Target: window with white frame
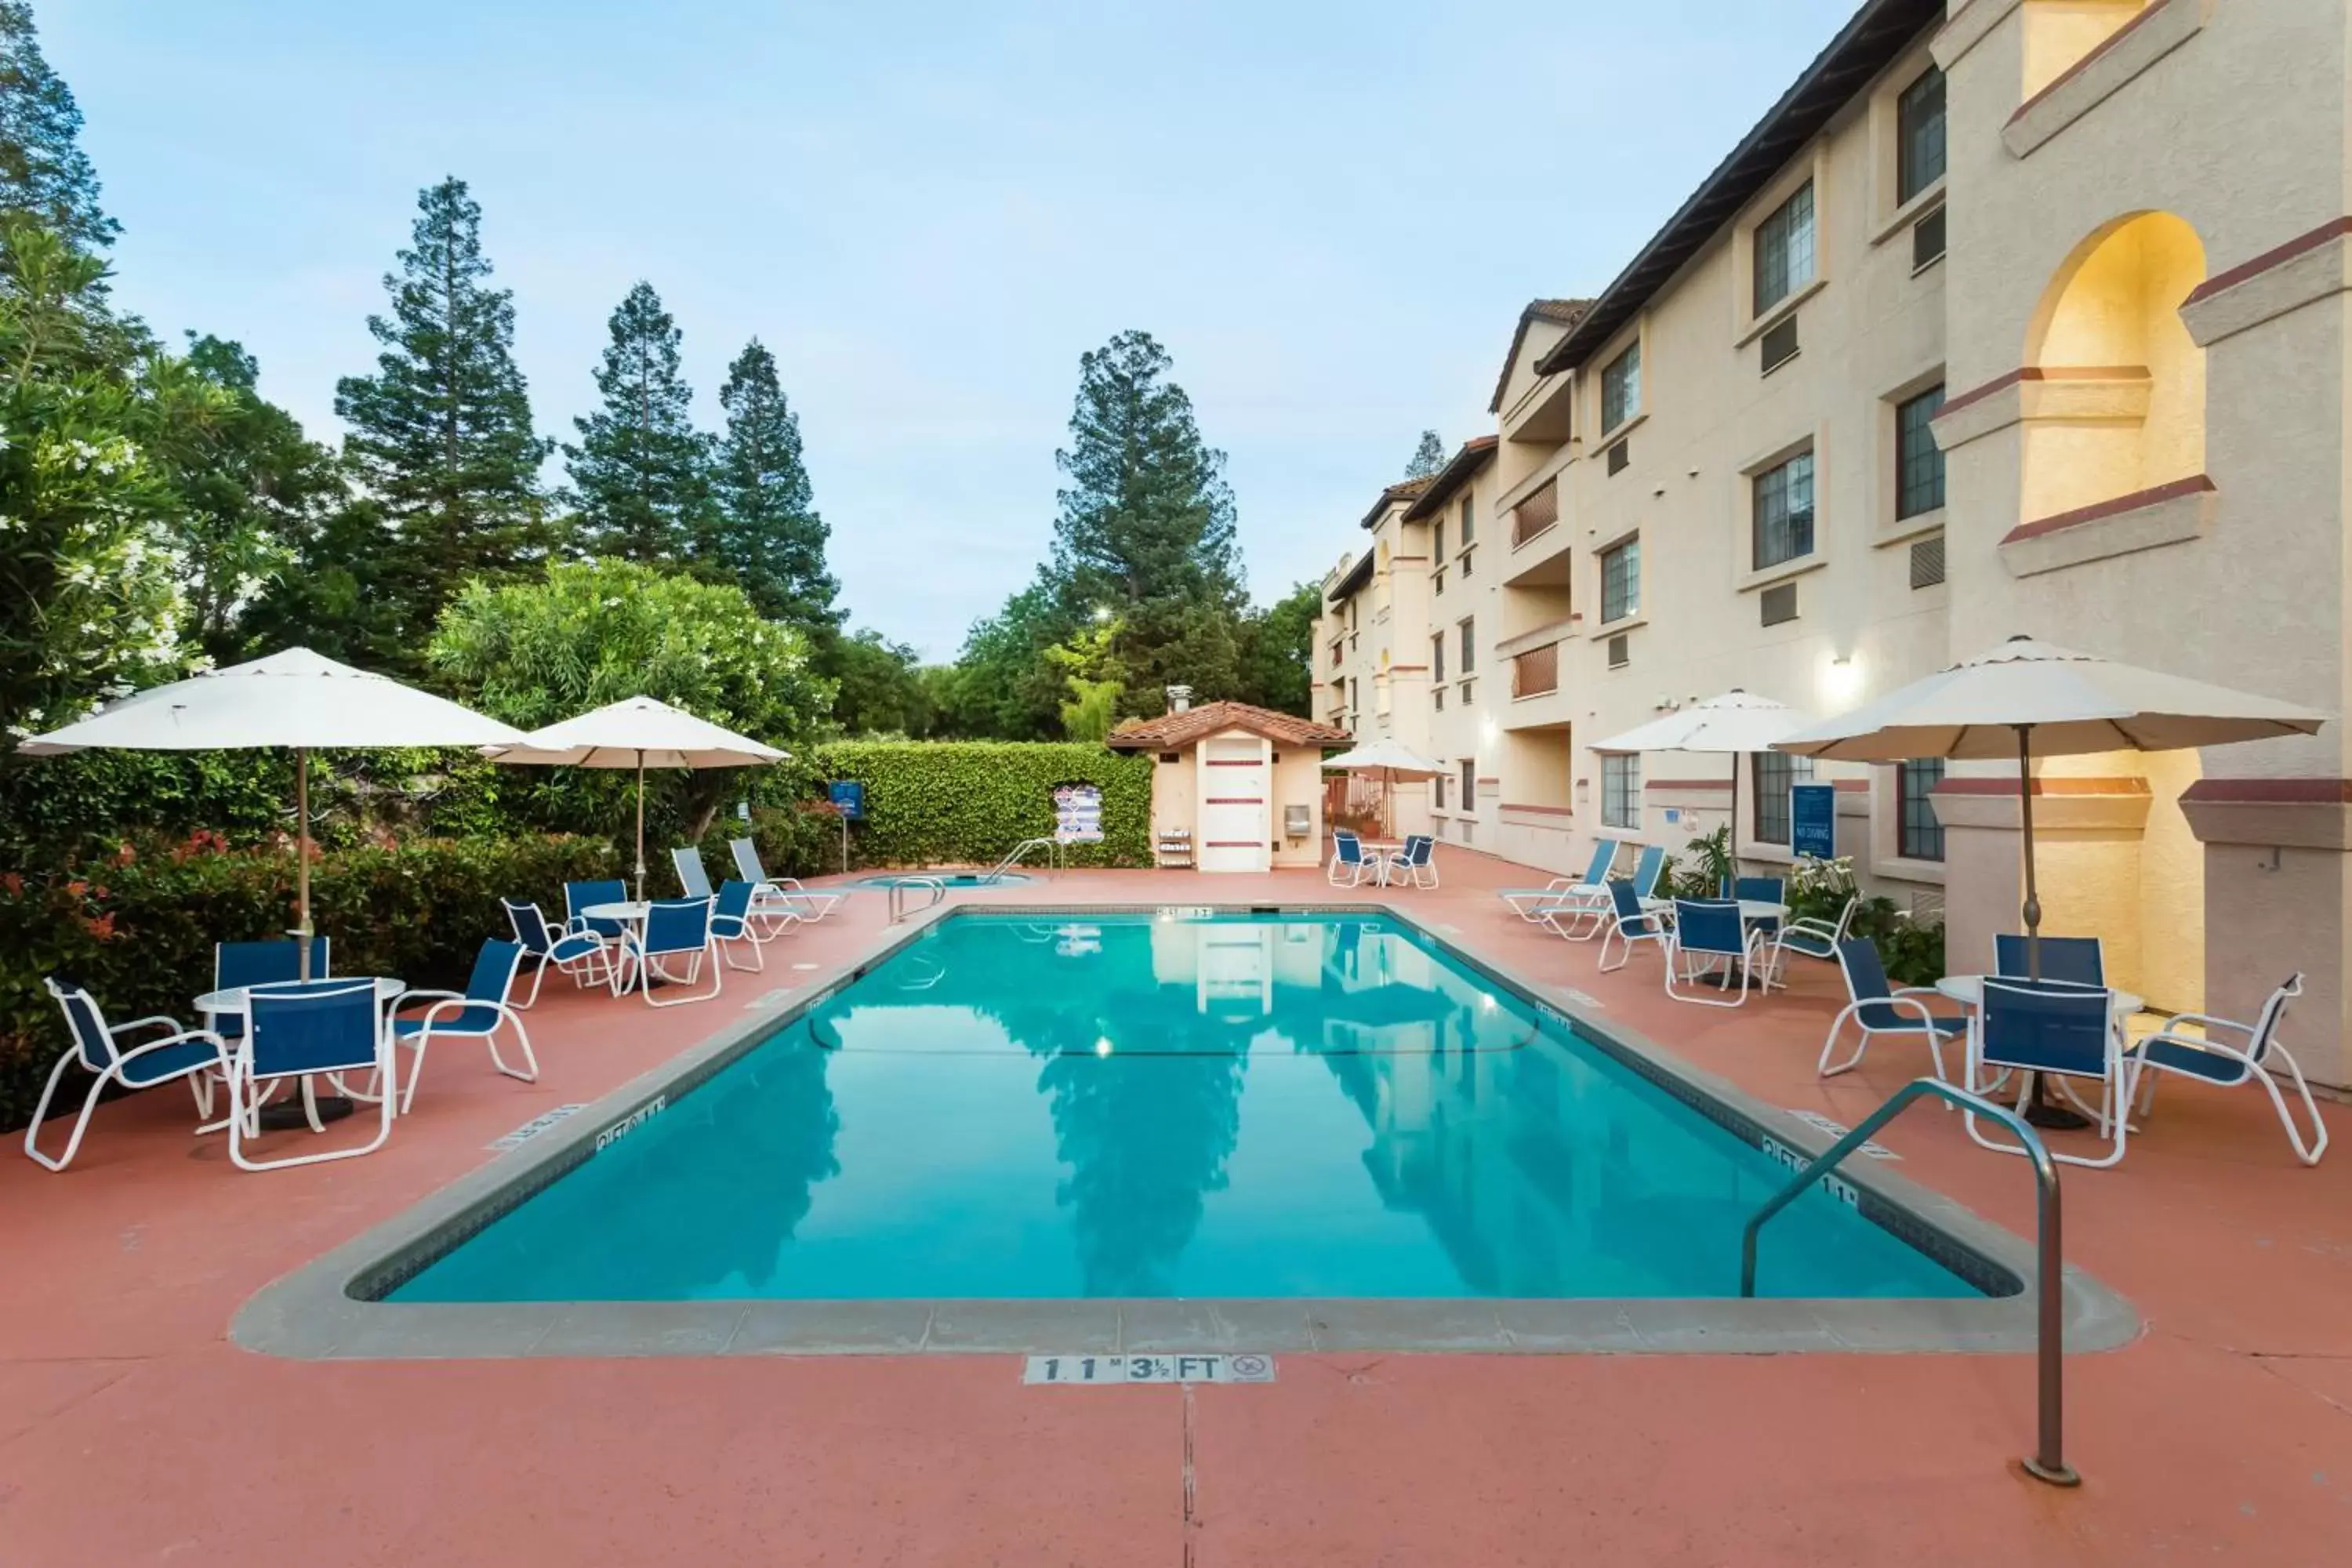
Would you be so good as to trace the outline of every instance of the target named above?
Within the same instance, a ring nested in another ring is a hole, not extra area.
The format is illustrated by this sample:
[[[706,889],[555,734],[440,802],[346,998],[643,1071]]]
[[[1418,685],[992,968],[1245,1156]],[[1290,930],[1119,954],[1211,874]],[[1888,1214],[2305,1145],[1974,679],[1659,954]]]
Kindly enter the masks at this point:
[[[1752,567],[1759,571],[1809,555],[1814,551],[1814,457],[1809,449],[1753,476]]]
[[[1601,757],[1602,798],[1601,817],[1604,826],[1638,829],[1641,788],[1640,756],[1636,753],[1610,753]]]
[[[1637,536],[1603,552],[1601,557],[1601,618],[1603,625],[1636,615],[1640,606],[1640,565],[1639,541]]]
[[[1612,361],[1601,372],[1601,426],[1604,432],[1614,429],[1641,410],[1641,346],[1637,340]]]
[[[1815,262],[1813,188],[1810,181],[1759,224],[1753,234],[1754,313],[1759,315],[1812,280]]]

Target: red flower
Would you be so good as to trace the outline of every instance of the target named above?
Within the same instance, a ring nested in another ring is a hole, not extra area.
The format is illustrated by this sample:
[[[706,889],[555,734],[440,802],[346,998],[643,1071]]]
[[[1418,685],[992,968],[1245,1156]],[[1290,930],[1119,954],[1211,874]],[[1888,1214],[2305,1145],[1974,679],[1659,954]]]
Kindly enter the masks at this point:
[[[137,856],[132,845],[128,842],[124,842],[120,845],[114,859],[118,866],[129,866],[136,862]]]
[[[0,875],[0,887],[4,887],[10,896],[21,896],[24,885],[22,875],[12,871]]]
[[[97,885],[90,889],[90,896],[97,900],[105,900],[110,895],[109,890],[104,885]]]
[[[87,893],[89,885],[85,880],[74,879],[66,884],[66,890],[71,897],[79,898]]]
[[[95,918],[85,919],[84,923],[86,928],[96,940],[102,942],[110,940],[115,935],[115,915],[110,911]]]

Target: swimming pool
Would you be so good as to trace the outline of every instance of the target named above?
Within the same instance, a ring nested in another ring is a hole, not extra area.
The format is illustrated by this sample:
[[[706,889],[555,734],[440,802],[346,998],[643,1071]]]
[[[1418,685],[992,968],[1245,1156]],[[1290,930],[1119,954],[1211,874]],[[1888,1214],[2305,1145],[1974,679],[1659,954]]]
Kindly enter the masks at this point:
[[[603,1147],[383,1289],[389,1303],[1137,1299],[1371,1300],[1722,1298],[1737,1295],[1741,1225],[1787,1178],[1772,1150],[1707,1103],[1659,1079],[1388,913],[1012,913],[957,911],[682,1094],[602,1140]],[[1842,1183],[1806,1194],[1773,1223],[1763,1247],[1759,1292],[1770,1297],[1981,1300],[2015,1289],[2012,1277],[1953,1246],[1922,1251],[1919,1231]]]

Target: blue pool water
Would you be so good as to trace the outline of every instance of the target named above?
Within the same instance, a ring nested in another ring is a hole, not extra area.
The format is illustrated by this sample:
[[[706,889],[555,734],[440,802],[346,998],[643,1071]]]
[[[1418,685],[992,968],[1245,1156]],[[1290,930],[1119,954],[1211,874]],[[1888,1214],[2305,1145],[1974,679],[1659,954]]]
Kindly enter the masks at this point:
[[[1467,971],[1416,932],[1380,916],[1009,916],[973,911],[950,918],[405,1282],[393,1300],[1164,1297],[1246,1298],[1700,1297],[1737,1295],[1740,1226],[1785,1178],[1780,1166],[1515,994]],[[1784,1296],[1955,1297],[1974,1288],[1826,1193],[1815,1191],[1775,1220],[1763,1239],[1760,1290]]]

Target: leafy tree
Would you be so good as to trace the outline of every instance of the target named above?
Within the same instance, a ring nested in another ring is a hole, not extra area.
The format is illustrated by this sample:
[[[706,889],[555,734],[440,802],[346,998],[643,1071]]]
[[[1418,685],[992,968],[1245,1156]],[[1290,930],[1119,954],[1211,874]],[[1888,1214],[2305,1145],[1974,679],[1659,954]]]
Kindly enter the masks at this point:
[[[514,314],[510,291],[486,286],[492,268],[480,246],[480,207],[454,175],[421,192],[411,247],[397,253],[398,273],[384,276],[392,313],[368,318],[368,329],[383,347],[374,375],[343,378],[337,385],[335,410],[349,427],[343,454],[374,501],[389,531],[383,541],[393,559],[365,564],[369,589],[395,602],[398,619],[420,645],[445,602],[470,576],[508,574],[541,556],[549,542],[537,471],[551,446],[533,432],[525,380],[513,357]]]
[[[1257,705],[1304,717],[1311,716],[1311,691],[1315,627],[1323,603],[1320,585],[1313,582],[1302,582],[1275,605],[1250,614],[1241,625],[1241,699]]]
[[[1118,700],[1124,688],[1123,670],[1113,650],[1120,632],[1117,622],[1104,616],[1045,653],[1049,664],[1061,673],[1071,698],[1059,704],[1058,711],[1066,739],[1073,741],[1101,741],[1108,737],[1116,721]]]
[[[1108,609],[1121,623],[1114,652],[1127,673],[1128,702],[1157,707],[1162,686],[1183,681],[1210,697],[1228,694],[1239,680],[1236,621],[1244,602],[1232,495],[1223,477],[1224,456],[1202,441],[1188,395],[1168,376],[1173,362],[1150,334],[1130,330],[1085,355],[1071,424],[1071,445],[1055,458],[1071,484],[1060,492],[1054,564],[1066,613]]]
[[[852,736],[897,733],[919,739],[931,733],[935,714],[935,689],[924,679],[915,648],[889,641],[870,627],[835,640],[830,668],[824,671],[837,682],[833,715],[843,732]]]
[[[240,622],[238,631],[248,647],[264,650],[299,645],[360,668],[415,671],[421,667],[418,638],[413,637],[396,598],[395,538],[379,502],[373,498],[346,496],[342,503],[319,515],[298,514],[286,542],[290,556]]]
[[[652,564],[680,565],[712,546],[711,442],[691,424],[691,390],[680,374],[680,332],[651,285],[641,280],[631,289],[609,319],[609,342],[594,378],[604,403],[598,412],[575,419],[581,441],[564,446],[577,510],[578,543],[588,552]]]
[[[967,637],[942,712],[943,729],[959,737],[1011,740],[1049,740],[1060,731],[1059,705],[1066,691],[1062,677],[1046,655],[1084,623],[1069,610],[1062,586],[1042,568],[1034,582],[1009,598],[997,615],[977,623]]]
[[[761,741],[788,747],[812,733],[834,697],[830,684],[810,672],[806,638],[799,630],[761,619],[740,589],[622,560],[550,563],[541,581],[468,584],[452,601],[430,646],[431,663],[461,700],[520,728],[530,729],[642,693]],[[608,796],[617,822],[619,783],[583,776],[596,770],[562,770],[567,776],[522,779],[509,787],[538,795],[542,820],[577,822],[589,800]],[[668,821],[682,816],[697,838],[734,781],[723,771],[655,779]]]
[[[1403,478],[1407,479],[1424,478],[1436,474],[1445,466],[1446,452],[1439,433],[1434,429],[1423,429],[1415,450],[1405,469]]]
[[[0,216],[21,215],[57,233],[75,248],[94,253],[109,247],[121,227],[100,209],[96,172],[78,142],[82,118],[68,86],[50,68],[39,47],[30,4],[26,0],[0,0]]]
[[[180,501],[176,534],[183,553],[188,632],[215,660],[232,660],[252,648],[243,623],[265,584],[287,568],[323,510],[342,500],[341,478],[330,450],[306,437],[293,416],[259,396],[255,359],[234,342],[192,333],[185,362],[166,362],[218,395],[220,413],[159,450]]]
[[[156,353],[142,328],[110,314],[101,289],[106,265],[58,233],[21,217],[0,221],[0,723],[20,733],[64,721],[92,700],[178,675],[184,668],[183,568],[174,526],[179,504],[167,466],[154,455],[223,412],[220,393]]]
[[[717,450],[713,477],[718,506],[710,568],[741,585],[762,615],[826,635],[838,626],[842,613],[835,605],[839,584],[826,569],[825,546],[829,531],[814,509],[798,424],[779,384],[773,355],[754,338],[733,362],[719,397],[728,421]]]

